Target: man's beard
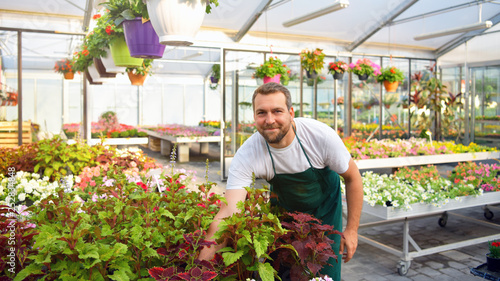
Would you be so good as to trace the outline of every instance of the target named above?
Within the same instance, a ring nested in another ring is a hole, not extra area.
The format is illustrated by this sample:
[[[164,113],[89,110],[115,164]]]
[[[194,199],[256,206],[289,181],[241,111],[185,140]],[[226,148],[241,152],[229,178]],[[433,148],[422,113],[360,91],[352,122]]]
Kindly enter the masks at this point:
[[[289,126],[286,126],[280,129],[279,126],[267,126],[262,129],[262,131],[259,131],[262,136],[264,137],[267,142],[272,144],[274,143],[278,143],[285,137],[288,132],[290,128]],[[273,137],[268,134],[265,133],[265,130],[268,129],[272,129],[275,128],[279,129],[278,134],[275,134],[277,135]]]

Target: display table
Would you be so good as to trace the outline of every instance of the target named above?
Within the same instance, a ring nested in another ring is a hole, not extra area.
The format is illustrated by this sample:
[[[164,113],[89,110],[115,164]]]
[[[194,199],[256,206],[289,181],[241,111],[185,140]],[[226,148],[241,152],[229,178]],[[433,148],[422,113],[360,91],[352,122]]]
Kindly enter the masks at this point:
[[[359,169],[393,168],[434,164],[451,163],[457,162],[474,161],[500,158],[500,152],[477,152],[475,153],[444,154],[433,155],[413,156],[404,157],[384,158],[354,160]]]
[[[200,143],[200,154],[209,154],[209,143],[220,143],[221,139],[221,136],[210,136],[178,137],[167,135],[163,135],[159,133],[149,130],[145,130],[150,137],[160,139],[161,141],[161,146],[160,150],[162,155],[169,156],[171,152],[174,145],[176,145],[176,160],[181,163],[189,162],[189,149],[191,143]]]
[[[363,212],[377,217],[383,219],[379,221],[361,224],[359,228],[370,227],[404,221],[403,230],[403,241],[402,250],[396,249],[390,246],[381,243],[364,235],[359,235],[359,240],[402,258],[397,266],[400,275],[405,275],[410,267],[412,258],[429,255],[449,250],[482,243],[496,239],[500,239],[500,233],[453,243],[422,249],[409,234],[410,225],[409,220],[440,214],[442,215],[438,222],[440,226],[445,226],[447,222],[449,211],[465,208],[480,206],[484,206],[490,204],[497,204],[500,200],[500,192],[489,192],[477,197],[473,196],[458,197],[459,200],[451,200],[446,204],[439,207],[420,203],[411,205],[412,209],[408,210],[400,209],[392,207],[386,207],[378,205],[372,207],[364,201]],[[449,213],[453,215],[495,228],[500,228],[500,225],[463,216],[458,214]],[[416,250],[410,252],[409,247],[410,243]]]
[[[139,145],[148,144],[148,138],[146,137],[136,137],[132,138],[105,138],[103,144],[106,145]],[[98,139],[94,138],[89,140],[88,144],[92,146],[101,143],[101,139]],[[74,144],[75,142],[76,141],[71,139],[66,142],[69,144]]]

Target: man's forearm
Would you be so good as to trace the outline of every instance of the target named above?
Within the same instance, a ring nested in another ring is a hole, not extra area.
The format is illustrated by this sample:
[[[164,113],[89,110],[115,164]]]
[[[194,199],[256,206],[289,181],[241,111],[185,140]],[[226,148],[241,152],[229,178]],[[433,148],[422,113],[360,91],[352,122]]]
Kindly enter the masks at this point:
[[[363,203],[363,197],[362,180],[354,180],[351,182],[346,182],[346,191],[347,211],[348,211],[347,215],[347,219],[346,230],[348,229],[357,232],[359,227],[360,219]]]

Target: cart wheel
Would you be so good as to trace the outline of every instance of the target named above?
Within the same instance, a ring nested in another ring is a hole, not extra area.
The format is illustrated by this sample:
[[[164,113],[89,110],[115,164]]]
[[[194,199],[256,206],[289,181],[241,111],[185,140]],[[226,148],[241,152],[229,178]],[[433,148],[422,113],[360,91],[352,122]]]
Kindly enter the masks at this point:
[[[448,217],[447,211],[446,213],[445,211],[439,219],[438,222],[439,226],[444,227],[446,226]]]
[[[409,261],[405,261],[401,260],[399,263],[397,268],[398,272],[401,276],[405,276],[408,272],[411,262]]]
[[[493,220],[492,219],[494,216],[493,211],[492,213],[489,209],[485,209],[484,212],[484,217],[489,220]]]

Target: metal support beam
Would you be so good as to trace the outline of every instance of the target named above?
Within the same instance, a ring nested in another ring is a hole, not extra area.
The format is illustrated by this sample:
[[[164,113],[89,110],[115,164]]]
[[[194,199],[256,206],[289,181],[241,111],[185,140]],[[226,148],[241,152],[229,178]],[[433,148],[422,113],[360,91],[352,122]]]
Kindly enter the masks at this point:
[[[18,144],[20,147],[23,143],[23,133],[22,126],[23,120],[22,107],[23,103],[22,86],[22,31],[18,31],[17,34],[17,48],[18,46],[17,55],[17,59],[18,69],[17,67],[18,72],[17,76],[18,88],[18,105],[17,103],[18,109]]]
[[[382,20],[378,25],[374,25],[371,29],[367,30],[364,34],[350,44],[346,49],[347,51],[352,52],[356,48],[367,40],[373,35],[381,29],[388,24],[394,19],[404,12],[419,0],[406,0],[399,5],[388,14]]]
[[[436,57],[437,58],[438,58],[449,52],[457,47],[470,40],[476,36],[483,34],[486,30],[487,29],[483,29],[481,30],[469,31],[463,35],[456,38],[446,43],[442,46],[437,49],[435,53]],[[492,26],[494,26],[499,23],[500,23],[500,13],[499,13],[494,16],[488,20],[492,22]]]
[[[262,0],[254,12],[253,15],[250,16],[247,21],[233,38],[234,43],[235,42],[239,42],[247,33],[259,18],[262,14],[264,12],[265,12],[268,7],[273,1],[274,0]]]

